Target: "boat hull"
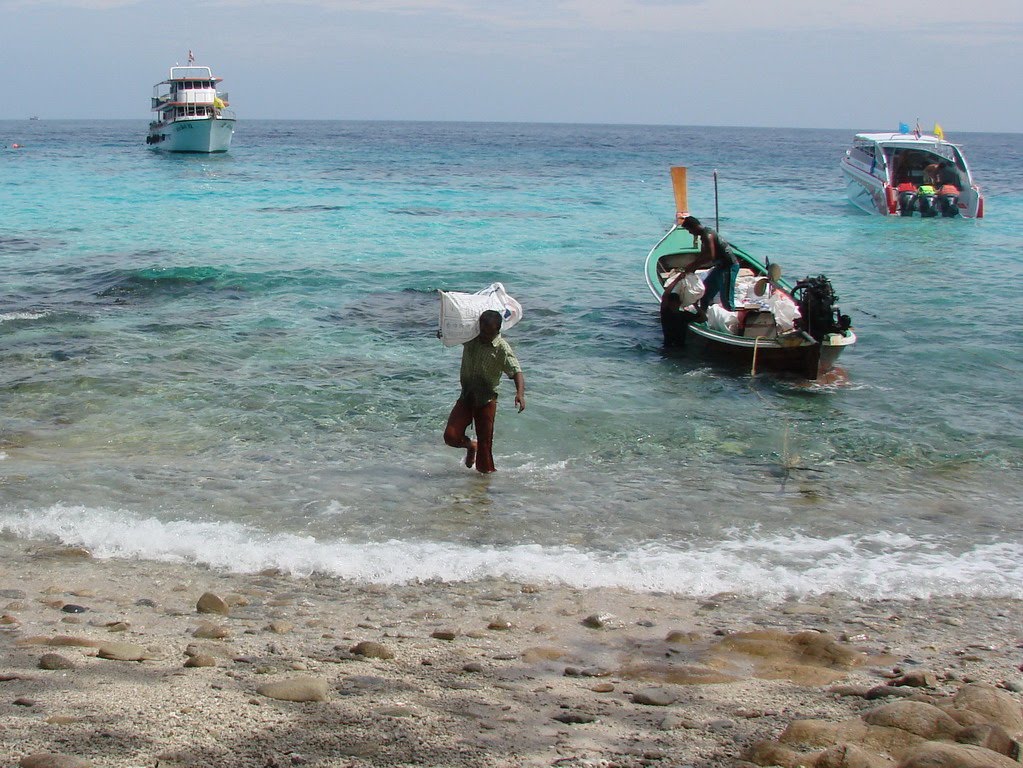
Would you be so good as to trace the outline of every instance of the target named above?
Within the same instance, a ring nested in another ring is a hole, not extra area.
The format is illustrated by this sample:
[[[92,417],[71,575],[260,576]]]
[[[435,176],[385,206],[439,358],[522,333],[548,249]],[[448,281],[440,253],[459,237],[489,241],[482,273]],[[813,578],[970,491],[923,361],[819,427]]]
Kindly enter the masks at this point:
[[[161,151],[185,153],[221,153],[229,150],[235,127],[235,119],[219,117],[215,118],[188,120],[179,120],[172,123],[159,125],[151,128],[147,141],[152,149]]]
[[[855,343],[856,339],[854,333],[847,336],[832,334],[820,344],[812,344],[802,340],[788,345],[764,338],[759,339],[736,337],[718,332],[701,323],[694,323],[689,326],[683,349],[709,359],[713,359],[751,373],[767,370],[791,374],[808,379],[818,379],[833,369],[845,348]]]
[[[884,215],[890,215],[886,190],[889,185],[884,181],[855,167],[843,160],[841,164],[847,199],[854,205],[868,213]]]

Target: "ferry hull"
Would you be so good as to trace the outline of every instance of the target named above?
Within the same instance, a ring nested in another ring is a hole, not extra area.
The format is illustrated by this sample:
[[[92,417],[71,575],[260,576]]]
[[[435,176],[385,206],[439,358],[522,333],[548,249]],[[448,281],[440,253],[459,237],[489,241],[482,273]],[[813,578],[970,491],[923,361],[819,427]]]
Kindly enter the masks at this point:
[[[170,152],[191,153],[216,153],[225,152],[229,150],[235,127],[235,119],[222,117],[196,120],[181,120],[152,129],[147,140],[152,149]]]

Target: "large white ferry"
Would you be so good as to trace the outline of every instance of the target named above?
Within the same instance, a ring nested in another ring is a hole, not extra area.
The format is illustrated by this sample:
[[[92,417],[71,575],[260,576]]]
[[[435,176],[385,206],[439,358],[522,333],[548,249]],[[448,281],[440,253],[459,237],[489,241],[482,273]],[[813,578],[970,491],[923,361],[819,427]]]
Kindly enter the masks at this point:
[[[171,66],[168,78],[154,86],[151,109],[157,113],[157,118],[150,123],[146,142],[151,148],[173,152],[214,153],[227,151],[230,146],[236,122],[234,112],[229,109],[228,93],[216,90],[223,78],[215,77],[209,67],[195,65],[190,51],[188,66]]]
[[[960,147],[945,140],[943,136],[904,131],[899,133],[858,133],[841,163],[848,198],[853,204],[870,213],[886,215],[983,218],[984,203],[979,186],[975,183]]]

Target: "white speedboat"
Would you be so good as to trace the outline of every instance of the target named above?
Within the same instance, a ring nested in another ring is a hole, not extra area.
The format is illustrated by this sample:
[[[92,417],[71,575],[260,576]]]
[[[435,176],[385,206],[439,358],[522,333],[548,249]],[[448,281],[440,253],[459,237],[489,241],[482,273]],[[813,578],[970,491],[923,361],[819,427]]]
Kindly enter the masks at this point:
[[[190,54],[188,66],[171,66],[168,78],[154,86],[151,109],[157,113],[157,118],[150,123],[146,142],[151,148],[171,152],[214,153],[227,151],[230,147],[236,120],[233,111],[229,109],[228,93],[216,90],[223,78],[215,77],[209,67],[195,65]]]
[[[855,135],[852,147],[840,162],[849,201],[870,213],[885,215],[982,218],[984,214],[984,202],[979,186],[975,183],[960,147],[939,136],[914,133],[865,133]]]

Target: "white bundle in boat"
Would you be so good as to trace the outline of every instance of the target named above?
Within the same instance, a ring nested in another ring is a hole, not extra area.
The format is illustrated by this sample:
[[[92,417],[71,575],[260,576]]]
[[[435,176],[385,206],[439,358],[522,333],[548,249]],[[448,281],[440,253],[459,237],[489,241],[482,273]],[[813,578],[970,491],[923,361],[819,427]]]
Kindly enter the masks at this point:
[[[780,333],[787,333],[793,330],[795,326],[795,320],[799,318],[801,314],[799,308],[791,298],[780,292],[773,292],[770,297],[769,306],[775,320],[777,328]]]
[[[734,334],[738,334],[739,330],[739,317],[737,312],[731,311],[726,309],[720,304],[712,304],[706,309],[707,326],[712,330]]]
[[[485,310],[495,310],[502,315],[502,332],[514,326],[521,318],[523,313],[521,304],[509,295],[501,283],[497,282],[475,293],[452,292],[440,291],[440,323],[438,335],[445,346],[454,346],[471,340],[479,334],[479,317]]]

